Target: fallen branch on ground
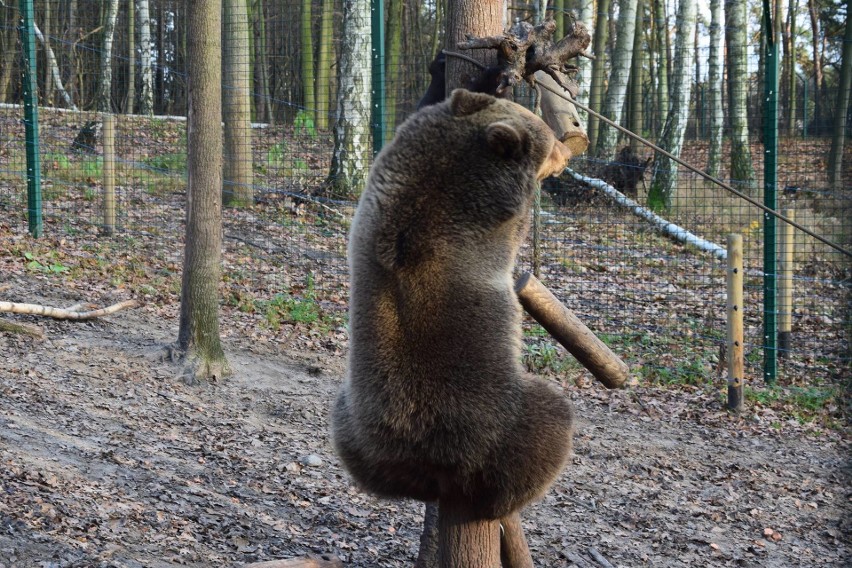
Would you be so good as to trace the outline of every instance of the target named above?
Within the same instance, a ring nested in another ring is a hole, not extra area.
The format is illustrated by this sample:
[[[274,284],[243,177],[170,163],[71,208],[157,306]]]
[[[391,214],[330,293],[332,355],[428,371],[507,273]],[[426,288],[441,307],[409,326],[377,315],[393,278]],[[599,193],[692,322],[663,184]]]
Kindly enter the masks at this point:
[[[343,564],[337,559],[328,560],[323,558],[311,557],[301,557],[303,558],[284,559],[247,564],[244,568],[342,568]]]
[[[65,309],[26,303],[4,302],[0,301],[0,312],[33,315],[38,315],[50,317],[56,319],[65,319],[78,321],[94,319],[107,315],[115,313],[124,309],[136,307],[140,304],[137,300],[127,300],[104,308],[81,312],[70,309]]]
[[[2,319],[0,319],[0,332],[5,332],[28,335],[41,339],[45,337],[42,329],[36,326],[28,324],[14,322]]]

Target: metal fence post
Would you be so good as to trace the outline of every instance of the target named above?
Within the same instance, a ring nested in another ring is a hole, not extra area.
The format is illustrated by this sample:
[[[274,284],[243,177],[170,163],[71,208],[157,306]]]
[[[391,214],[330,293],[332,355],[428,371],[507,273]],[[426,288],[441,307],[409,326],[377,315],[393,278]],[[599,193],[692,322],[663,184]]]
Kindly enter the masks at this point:
[[[38,127],[38,107],[36,75],[36,65],[33,0],[20,0],[19,5],[21,14],[20,31],[22,46],[22,89],[24,101],[26,145],[28,221],[29,231],[33,237],[37,238],[41,236],[43,231],[40,157]]]
[[[384,68],[385,60],[384,5],[383,0],[371,0],[371,43],[372,63],[371,76],[372,80],[371,99],[372,115],[371,119],[372,127],[373,151],[374,156],[380,151],[384,144],[384,128],[385,72]]]
[[[778,97],[778,47],[774,33],[769,0],[763,0],[765,44],[765,64],[766,76],[764,86],[764,114],[763,118],[764,134],[764,205],[772,210],[776,210],[777,162],[777,143],[778,121],[777,109]],[[774,215],[764,212],[764,256],[763,260],[764,328],[764,381],[770,385],[775,383],[777,376],[777,348],[776,271],[777,262],[776,219]]]

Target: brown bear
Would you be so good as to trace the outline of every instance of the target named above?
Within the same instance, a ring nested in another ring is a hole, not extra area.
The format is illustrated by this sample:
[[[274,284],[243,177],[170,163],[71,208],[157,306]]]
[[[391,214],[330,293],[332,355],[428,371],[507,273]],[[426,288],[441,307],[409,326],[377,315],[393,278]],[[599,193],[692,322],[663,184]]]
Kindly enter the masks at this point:
[[[450,499],[482,519],[497,519],[516,511],[541,495],[561,471],[571,449],[572,405],[554,385],[525,373],[521,363],[521,308],[514,291],[512,272],[518,250],[527,233],[536,185],[541,179],[563,170],[571,154],[540,118],[515,103],[459,89],[443,102],[423,109],[406,120],[375,161],[351,227],[348,253],[350,270],[350,345],[347,375],[332,412],[332,434],[336,452],[357,483],[368,491],[382,497],[407,497],[425,501]]]

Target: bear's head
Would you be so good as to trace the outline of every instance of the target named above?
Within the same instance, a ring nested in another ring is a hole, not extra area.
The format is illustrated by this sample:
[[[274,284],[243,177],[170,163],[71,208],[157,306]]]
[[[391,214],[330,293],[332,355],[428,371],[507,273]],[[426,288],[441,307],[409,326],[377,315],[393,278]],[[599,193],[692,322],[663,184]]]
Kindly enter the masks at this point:
[[[484,134],[487,147],[498,156],[506,160],[531,163],[536,167],[538,181],[547,177],[560,174],[565,168],[572,155],[569,149],[559,141],[549,126],[539,117],[522,106],[510,101],[485,94],[472,92],[462,89],[456,89],[451,94],[449,103],[451,115],[458,118],[475,117],[478,124],[487,124]]]

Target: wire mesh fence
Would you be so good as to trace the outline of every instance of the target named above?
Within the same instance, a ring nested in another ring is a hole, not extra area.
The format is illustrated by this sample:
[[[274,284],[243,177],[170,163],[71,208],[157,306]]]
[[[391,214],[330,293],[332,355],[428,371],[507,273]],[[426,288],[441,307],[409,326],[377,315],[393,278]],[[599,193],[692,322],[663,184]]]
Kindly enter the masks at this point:
[[[345,232],[372,153],[370,129],[390,140],[397,125],[414,111],[429,82],[429,63],[440,48],[447,7],[445,1],[384,2],[383,51],[370,67],[370,3],[317,0],[281,2],[224,0],[222,37],[209,39],[222,49],[225,153],[224,226],[226,252],[222,301],[228,308],[257,312],[264,325],[316,315],[310,305],[342,322],[346,293]],[[532,269],[531,247],[539,246],[541,280],[630,363],[640,381],[704,384],[725,378],[726,272],[721,256],[678,241],[637,214],[651,209],[668,222],[723,248],[728,233],[744,235],[747,378],[760,378],[773,351],[782,355],[779,379],[805,387],[848,381],[850,362],[849,257],[796,230],[792,236],[792,305],[775,305],[771,316],[791,315],[790,344],[767,342],[766,281],[767,216],[759,209],[581,111],[591,140],[588,152],[571,160],[572,172],[604,181],[635,202],[626,207],[568,172],[544,183],[541,241],[526,246],[520,266]],[[36,74],[44,231],[47,237],[113,249],[160,259],[168,271],[179,271],[185,214],[187,75],[185,3],[166,0],[47,0],[34,2],[37,46]],[[759,22],[737,17],[747,3],[730,3],[722,17],[684,0],[669,14],[657,2],[598,2],[607,25],[595,26],[591,2],[552,3],[561,34],[579,19],[595,34],[595,62],[580,62],[578,100],[762,202],[765,197],[767,61]],[[850,129],[849,110],[840,108],[841,12],[828,10],[822,19],[823,57],[838,62],[819,69],[794,31],[809,26],[805,10],[788,19],[780,63],[776,205],[805,227],[849,250],[852,202],[852,153],[847,145],[834,178],[829,164],[835,132]],[[27,229],[27,143],[23,106],[20,13],[16,2],[0,5],[0,42],[4,46],[0,87],[0,199],[4,231],[22,235]],[[527,327],[526,359],[537,370],[560,372],[573,366],[534,325]],[[106,237],[105,172],[114,161],[114,233]],[[511,4],[507,17],[533,21],[541,16],[534,5]],[[371,101],[370,78],[383,77],[384,99]],[[773,247],[785,250],[788,233],[779,221]],[[104,144],[104,112],[113,116],[112,144]],[[517,89],[516,101],[533,104],[529,89]],[[772,291],[787,273],[770,273]],[[159,275],[152,274],[145,285],[156,289]]]

